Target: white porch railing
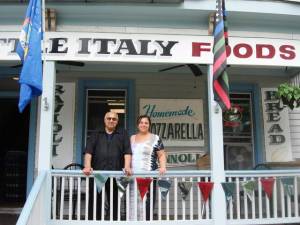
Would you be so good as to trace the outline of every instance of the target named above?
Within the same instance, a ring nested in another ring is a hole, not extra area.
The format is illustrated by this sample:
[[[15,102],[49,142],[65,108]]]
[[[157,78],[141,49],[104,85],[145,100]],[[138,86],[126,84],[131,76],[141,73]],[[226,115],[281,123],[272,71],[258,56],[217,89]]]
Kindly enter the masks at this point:
[[[230,201],[227,207],[227,217],[228,221],[227,224],[275,224],[300,223],[299,210],[299,184],[300,170],[267,170],[263,171],[258,170],[254,171],[226,171],[226,182],[234,182],[236,187],[236,195],[234,199]],[[268,178],[271,177],[275,179],[274,187],[272,197],[270,200],[263,190],[262,184],[260,182],[262,178]],[[280,179],[283,177],[293,177],[294,184],[293,194],[290,196],[285,193],[283,185]],[[252,201],[248,198],[244,188],[242,187],[241,182],[251,180],[255,181],[255,188],[252,194]]]
[[[37,178],[28,197],[21,213],[16,224],[19,225],[46,225],[47,221],[47,211],[46,213],[47,206],[44,205],[47,204],[46,198],[47,199],[47,187],[48,187],[47,182],[47,177],[49,174],[49,172],[44,171],[40,173],[40,174]]]
[[[133,201],[129,199],[129,184],[124,195],[121,199],[119,191],[118,204],[117,220],[113,220],[112,203],[113,205],[113,194],[110,192],[110,208],[107,207],[107,200],[105,195],[102,195],[101,211],[102,217],[98,220],[96,217],[96,203],[98,199],[96,197],[96,186],[93,175],[88,177],[83,175],[81,171],[52,170],[53,189],[52,194],[52,207],[51,224],[82,224],[82,222],[93,224],[99,223],[100,219],[102,223],[112,224],[113,223],[124,223],[137,224],[142,221],[137,221],[137,201],[141,200],[137,187],[135,179],[133,179]],[[212,224],[210,205],[210,200],[203,204],[200,190],[197,183],[200,181],[210,181],[210,171],[170,171],[163,178],[171,182],[171,187],[165,201],[163,198],[157,186],[156,189],[156,202],[150,202],[150,216],[149,221],[146,221],[145,210],[145,198],[144,198],[142,210],[143,216],[140,220],[150,223],[161,224],[172,224],[176,223],[191,224],[199,224],[199,220],[203,224]],[[182,181],[189,181],[193,183],[188,197],[184,202],[179,191],[178,182]],[[113,178],[123,176],[122,172],[104,171],[97,171],[93,173],[105,174],[110,176],[106,182],[109,182],[112,187],[113,184]],[[139,173],[134,175],[133,178],[138,177],[150,177],[157,180],[161,178],[157,176],[157,172],[151,172],[147,173]],[[89,188],[93,188],[93,208],[89,207],[89,199],[90,197]],[[153,181],[150,186],[150,196],[153,196],[154,190]],[[134,218],[128,218],[133,209]],[[105,193],[105,187],[102,187],[102,193]],[[88,214],[91,214],[88,210],[92,210],[92,216]],[[90,187],[91,183],[91,179],[93,187]]]
[[[136,224],[144,223],[151,224],[179,224],[183,225],[194,224],[213,224],[210,198],[203,208],[201,192],[198,187],[197,181],[210,181],[210,171],[169,171],[163,178],[173,182],[166,200],[162,199],[161,193],[156,186],[156,201],[154,209],[150,211],[150,216],[149,221],[145,221],[145,215],[140,222],[137,219],[129,220],[129,212],[137,210],[136,203],[131,204],[129,197],[129,188],[127,188],[123,198],[118,197],[118,215],[117,220],[113,220],[113,214],[112,209],[107,208],[105,202],[105,196],[103,195],[101,208],[103,217],[97,220],[95,206],[92,211],[92,217],[89,219],[89,209],[88,199],[91,197],[89,191],[91,180],[92,184],[92,191],[96,194],[96,187],[93,176],[87,177],[80,171],[53,170],[51,173],[52,183],[50,186],[50,178],[45,171],[39,175],[29,196],[19,219],[17,225],[76,224]],[[230,201],[227,207],[227,224],[287,224],[289,223],[300,224],[299,198],[300,186],[300,170],[267,170],[263,171],[226,171],[226,182],[234,182],[236,189],[234,201]],[[273,177],[275,181],[272,197],[271,199],[267,198],[260,181],[260,179],[269,177]],[[184,202],[179,192],[178,183],[182,181],[192,181],[193,183],[189,196]],[[287,195],[283,187],[281,180],[282,177],[292,177],[294,190],[291,195]],[[248,180],[254,180],[256,184],[252,194],[252,200],[248,199],[245,190],[241,184]],[[122,176],[121,172],[101,171],[101,174],[106,174],[112,176],[106,181],[112,184],[114,177]],[[155,171],[150,173],[138,174],[134,176],[141,177],[151,177],[155,179],[160,179]],[[140,198],[139,193],[135,184],[133,191],[134,193],[134,203]],[[154,188],[153,183],[149,191],[153,196]],[[96,196],[92,199],[94,207],[96,204]],[[113,205],[112,194],[110,194],[111,197],[110,204]],[[143,203],[143,213],[145,210],[145,200]],[[51,205],[49,201],[51,194]],[[53,187],[50,192],[49,187]],[[104,187],[101,192],[105,192]]]

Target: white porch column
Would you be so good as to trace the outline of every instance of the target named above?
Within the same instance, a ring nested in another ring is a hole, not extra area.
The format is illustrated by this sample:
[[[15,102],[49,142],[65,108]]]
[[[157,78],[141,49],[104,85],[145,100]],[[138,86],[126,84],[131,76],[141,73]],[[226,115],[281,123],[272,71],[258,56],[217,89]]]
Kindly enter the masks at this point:
[[[39,138],[38,159],[38,172],[51,169],[52,159],[52,153],[53,131],[53,117],[55,105],[55,84],[56,80],[55,61],[44,61],[43,68],[43,92],[41,98],[40,122]]]
[[[208,101],[209,123],[209,135],[211,164],[212,176],[212,181],[214,182],[214,186],[212,196],[212,215],[215,225],[226,225],[226,206],[225,195],[222,188],[221,183],[225,181],[224,161],[223,140],[223,130],[222,115],[222,111],[219,105],[214,101],[213,88],[213,66],[209,64],[208,71],[208,76],[207,80],[208,84]]]

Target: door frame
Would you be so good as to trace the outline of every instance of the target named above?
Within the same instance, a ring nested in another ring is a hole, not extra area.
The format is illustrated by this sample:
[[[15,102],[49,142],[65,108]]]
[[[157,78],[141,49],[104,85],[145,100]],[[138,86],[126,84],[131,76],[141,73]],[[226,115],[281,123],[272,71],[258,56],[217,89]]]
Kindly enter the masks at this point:
[[[264,159],[264,155],[262,146],[262,138],[263,132],[262,122],[261,124],[262,119],[260,111],[261,107],[261,95],[260,88],[255,84],[238,83],[234,83],[230,85],[230,92],[249,92],[251,93],[252,101],[252,113],[251,111],[253,118],[253,135],[254,141],[253,139],[254,147],[254,166],[258,164],[263,163]]]
[[[127,130],[129,134],[133,134],[135,130],[135,99],[134,80],[78,80],[77,93],[76,116],[75,115],[76,121],[75,127],[76,133],[76,152],[75,159],[76,163],[82,164],[83,160],[83,155],[85,134],[86,112],[86,89],[101,89],[105,90],[106,89],[110,90],[115,89],[121,89],[126,90],[127,95],[126,98],[126,102],[127,116],[126,118]]]

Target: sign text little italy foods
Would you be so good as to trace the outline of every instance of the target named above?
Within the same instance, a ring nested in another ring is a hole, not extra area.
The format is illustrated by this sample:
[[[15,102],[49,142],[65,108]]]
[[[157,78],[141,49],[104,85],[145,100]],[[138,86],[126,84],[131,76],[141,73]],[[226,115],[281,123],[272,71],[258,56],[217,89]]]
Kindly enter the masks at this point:
[[[45,35],[44,48],[44,57],[48,60],[65,60],[88,61],[127,62],[150,62],[183,63],[212,64],[213,59],[212,48],[214,39],[210,36],[163,35],[143,34],[109,33],[79,33],[57,32],[50,32]],[[250,38],[230,37],[230,42],[226,52],[229,54],[228,63],[234,65],[262,65],[285,66],[300,66],[300,58],[297,53],[300,52],[300,41],[294,40],[290,40],[259,38]],[[20,60],[16,54],[16,49],[19,33],[15,32],[2,32],[0,35],[0,60]]]

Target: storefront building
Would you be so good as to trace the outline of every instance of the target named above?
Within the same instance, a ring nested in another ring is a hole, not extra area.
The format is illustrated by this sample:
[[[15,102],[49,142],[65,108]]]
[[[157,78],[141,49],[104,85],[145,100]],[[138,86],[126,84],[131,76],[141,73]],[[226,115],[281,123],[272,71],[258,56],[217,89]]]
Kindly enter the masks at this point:
[[[151,1],[46,1],[46,32],[44,36],[44,92],[39,100],[34,100],[21,116],[16,113],[19,87],[15,78],[20,70],[18,57],[15,52],[20,28],[27,3],[0,1],[0,93],[3,146],[1,163],[5,166],[8,159],[17,162],[22,161],[27,172],[22,174],[24,178],[21,201],[25,201],[25,188],[28,196],[38,172],[47,168],[62,169],[72,163],[83,164],[83,150],[90,133],[102,127],[104,113],[111,110],[119,113],[121,127],[126,128],[131,135],[136,131],[135,118],[141,114],[148,114],[152,120],[152,132],[158,134],[163,140],[168,157],[167,162],[169,171],[181,173],[194,170],[211,170],[211,180],[216,181],[220,175],[225,180],[225,171],[251,171],[258,168],[269,169],[295,169],[300,163],[300,109],[292,111],[282,105],[275,95],[277,85],[289,81],[300,73],[300,4],[293,1],[227,1],[229,31],[228,68],[232,109],[223,113],[212,99],[210,82],[213,59],[212,15],[215,9],[214,1],[173,0],[167,1]],[[292,204],[291,214],[286,210],[291,223],[299,220],[298,204]],[[211,155],[211,166],[202,166],[203,155]],[[213,215],[206,215],[206,222],[212,224],[210,218],[220,221],[214,217],[214,199],[210,206]],[[271,223],[280,223],[271,206]],[[2,189],[7,195],[7,199],[14,199],[3,185]],[[242,216],[228,213],[239,221]],[[178,213],[179,218],[185,219],[185,214]],[[1,177],[10,180],[4,171]],[[261,216],[253,224],[260,224]],[[196,70],[191,69],[190,64],[196,65]],[[221,157],[215,152],[222,151]],[[6,172],[11,164],[7,163]],[[224,165],[224,169],[215,169]],[[176,202],[172,196],[170,202]],[[44,154],[47,149],[52,152]],[[17,142],[13,137],[19,137]]]

